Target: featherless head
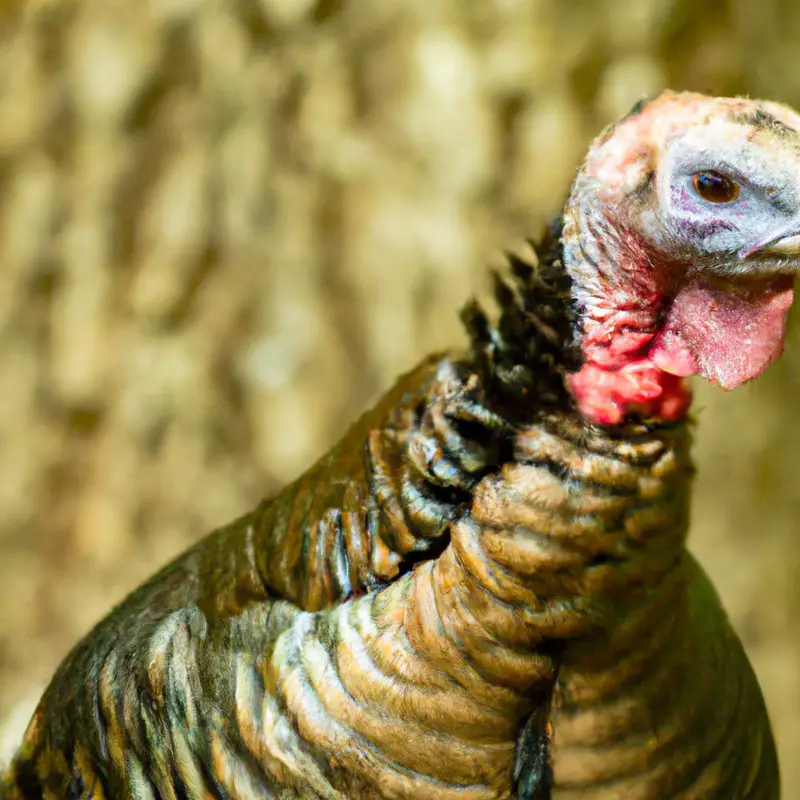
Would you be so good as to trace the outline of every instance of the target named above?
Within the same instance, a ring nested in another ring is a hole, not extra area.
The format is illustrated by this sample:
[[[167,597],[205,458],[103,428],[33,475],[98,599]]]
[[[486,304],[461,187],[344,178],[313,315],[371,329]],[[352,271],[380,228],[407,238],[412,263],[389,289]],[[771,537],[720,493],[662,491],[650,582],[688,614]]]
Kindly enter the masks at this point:
[[[637,108],[595,140],[575,181],[564,213],[563,262],[572,280],[572,292],[577,310],[577,337],[583,363],[566,381],[582,413],[596,423],[617,424],[630,415],[672,420],[685,416],[690,397],[682,378],[698,373],[729,390],[756,376],[779,355],[784,341],[786,316],[793,297],[793,276],[800,267],[800,115],[783,105],[740,98],[713,98],[696,94],[668,92]]]

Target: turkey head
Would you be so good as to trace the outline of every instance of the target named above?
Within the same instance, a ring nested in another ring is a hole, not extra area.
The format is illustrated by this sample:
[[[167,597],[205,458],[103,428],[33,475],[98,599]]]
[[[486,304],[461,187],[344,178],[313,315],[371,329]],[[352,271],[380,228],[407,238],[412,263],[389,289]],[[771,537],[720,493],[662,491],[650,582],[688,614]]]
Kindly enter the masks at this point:
[[[670,420],[683,417],[691,397],[683,379],[698,374],[729,390],[759,374],[781,354],[788,311],[793,298],[793,277],[800,265],[800,115],[780,104],[737,98],[713,98],[696,94],[667,92],[639,107],[596,139],[575,181],[565,212],[564,263],[572,278],[580,322],[578,341],[583,359],[582,368],[568,377],[568,385],[583,415],[600,424],[617,424],[631,414]]]

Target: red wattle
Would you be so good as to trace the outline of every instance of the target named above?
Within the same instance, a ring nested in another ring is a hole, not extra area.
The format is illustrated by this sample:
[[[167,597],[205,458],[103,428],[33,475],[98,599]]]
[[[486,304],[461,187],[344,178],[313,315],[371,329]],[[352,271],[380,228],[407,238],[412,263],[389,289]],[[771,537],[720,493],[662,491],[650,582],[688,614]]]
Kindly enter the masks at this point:
[[[630,414],[670,421],[684,417],[692,397],[682,379],[697,373],[729,390],[756,376],[779,356],[784,341],[787,314],[793,299],[793,278],[784,276],[725,284],[694,279],[679,289],[667,306],[664,322],[654,336],[631,326],[627,311],[621,311],[592,326],[584,342],[585,363],[578,372],[567,377],[567,384],[582,414],[599,424],[612,425],[622,422]]]
[[[656,340],[656,344],[651,348],[649,355],[654,365],[666,372],[676,376],[685,377],[697,374],[699,369],[697,362],[691,350],[675,331],[662,331]]]
[[[623,422],[627,415],[636,413],[645,418],[655,418],[666,421],[673,421],[682,418],[688,410],[691,400],[690,390],[680,377],[661,370],[646,358],[633,361],[620,369],[608,369],[595,363],[585,363],[578,372],[567,376],[567,385],[575,400],[579,410],[584,416],[600,425],[615,425]]]
[[[648,354],[651,361],[661,369],[682,376],[698,374],[729,390],[757,376],[780,355],[785,335],[787,314],[793,299],[793,278],[786,276],[733,285],[714,285],[698,280],[691,281],[679,291],[669,307],[664,325],[654,339]]]

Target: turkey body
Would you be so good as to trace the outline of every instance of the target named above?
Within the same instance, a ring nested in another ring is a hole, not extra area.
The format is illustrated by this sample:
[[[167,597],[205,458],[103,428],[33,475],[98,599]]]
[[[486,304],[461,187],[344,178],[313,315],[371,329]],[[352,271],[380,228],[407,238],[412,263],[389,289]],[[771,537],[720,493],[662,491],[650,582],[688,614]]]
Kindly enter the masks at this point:
[[[541,263],[512,260],[513,281],[498,285],[501,319],[494,328],[476,307],[464,314],[473,344],[467,353],[433,356],[407,375],[308,472],[251,513],[209,536],[138,589],[91,632],[63,662],[43,697],[4,783],[3,798],[428,798],[432,800],[500,800],[504,798],[778,798],[778,770],[769,725],[756,678],[704,574],[686,550],[691,475],[689,423],[633,424],[607,431],[587,423],[566,403],[562,377],[569,320],[568,288],[551,244],[544,243]]]

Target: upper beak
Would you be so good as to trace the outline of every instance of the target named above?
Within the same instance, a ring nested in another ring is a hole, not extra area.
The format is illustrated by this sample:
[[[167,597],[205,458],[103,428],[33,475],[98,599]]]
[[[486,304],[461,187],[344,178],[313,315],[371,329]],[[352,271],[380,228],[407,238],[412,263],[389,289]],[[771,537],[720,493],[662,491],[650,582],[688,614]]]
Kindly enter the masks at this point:
[[[794,232],[787,235],[782,234],[776,237],[760,242],[754,246],[740,252],[740,258],[744,259],[752,255],[781,257],[782,256],[796,256],[800,255],[800,233]]]

